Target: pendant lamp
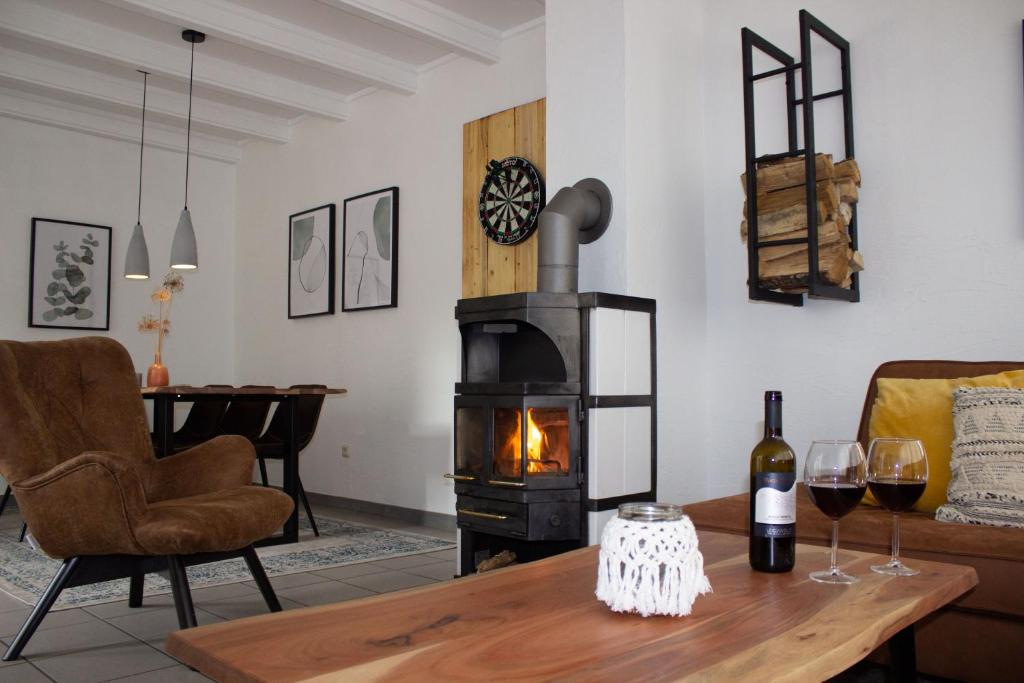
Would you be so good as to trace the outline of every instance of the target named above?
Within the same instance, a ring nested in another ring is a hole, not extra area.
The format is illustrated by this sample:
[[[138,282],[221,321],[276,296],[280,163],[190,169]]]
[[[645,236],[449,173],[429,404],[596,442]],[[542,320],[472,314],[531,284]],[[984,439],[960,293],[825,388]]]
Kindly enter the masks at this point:
[[[185,201],[172,242],[170,264],[171,269],[190,270],[198,268],[197,244],[191,217],[187,203],[190,147],[190,136],[194,57],[195,44],[204,42],[206,38],[204,33],[190,29],[182,30],[182,39],[192,44],[191,53],[189,88],[189,104],[187,126],[186,164],[185,185]]]
[[[144,84],[142,110],[142,121],[140,142],[139,180],[137,222],[134,227],[125,258],[124,277],[128,279],[144,280],[150,277],[148,249],[141,220],[141,209],[144,141],[146,102],[148,72],[139,70],[144,76]]]

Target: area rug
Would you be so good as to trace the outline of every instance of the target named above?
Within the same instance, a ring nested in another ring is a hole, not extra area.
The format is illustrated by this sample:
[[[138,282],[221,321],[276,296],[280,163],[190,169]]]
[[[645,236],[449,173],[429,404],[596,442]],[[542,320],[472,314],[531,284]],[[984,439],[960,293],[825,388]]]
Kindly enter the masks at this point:
[[[416,534],[374,527],[316,516],[321,537],[314,537],[308,523],[303,519],[298,543],[261,548],[257,551],[270,577],[455,548],[452,542]],[[28,544],[18,542],[19,527],[0,531],[0,590],[32,606],[44,590],[60,566],[60,561],[51,559]],[[63,591],[54,609],[64,609],[127,599],[129,581],[125,579],[71,588]],[[239,558],[187,568],[190,585],[193,589],[252,580],[243,559]],[[149,595],[171,593],[170,583],[160,575],[150,574],[145,578],[144,594]]]

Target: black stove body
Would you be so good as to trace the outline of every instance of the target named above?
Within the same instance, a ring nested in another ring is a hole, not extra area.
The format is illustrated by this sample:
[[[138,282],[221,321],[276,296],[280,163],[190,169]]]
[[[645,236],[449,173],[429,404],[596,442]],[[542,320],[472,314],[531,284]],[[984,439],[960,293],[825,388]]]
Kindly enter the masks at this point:
[[[454,401],[455,441],[453,474],[445,475],[456,482],[460,575],[471,574],[481,561],[505,549],[515,552],[520,562],[538,559],[595,542],[595,535],[620,502],[655,499],[656,489],[655,301],[648,299],[596,293],[531,292],[459,300],[455,311],[462,339],[462,370]],[[599,461],[588,456],[600,449]]]

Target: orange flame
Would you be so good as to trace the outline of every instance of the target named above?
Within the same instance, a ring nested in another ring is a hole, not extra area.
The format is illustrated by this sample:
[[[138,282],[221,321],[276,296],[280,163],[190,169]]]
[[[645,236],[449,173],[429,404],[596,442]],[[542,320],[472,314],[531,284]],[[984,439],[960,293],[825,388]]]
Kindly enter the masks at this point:
[[[546,433],[537,426],[533,418],[533,409],[528,409],[527,414],[527,471],[531,474],[543,473],[547,469],[542,461],[542,453],[547,452],[549,444]]]

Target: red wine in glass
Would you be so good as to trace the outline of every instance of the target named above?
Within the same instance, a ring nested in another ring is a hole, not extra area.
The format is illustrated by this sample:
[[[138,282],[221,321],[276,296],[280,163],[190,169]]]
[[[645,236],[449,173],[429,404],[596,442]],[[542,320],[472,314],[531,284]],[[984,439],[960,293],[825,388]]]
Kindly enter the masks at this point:
[[[868,487],[881,506],[895,513],[904,512],[910,510],[922,495],[926,486],[926,482],[919,481],[882,478],[877,480],[869,480]]]
[[[899,514],[912,508],[926,488],[928,476],[928,462],[922,442],[917,439],[880,437],[872,440],[869,448],[868,467],[868,485],[878,502],[893,513],[892,551],[890,561],[882,565],[872,565],[871,569],[878,573],[899,576],[911,576],[917,574],[917,570],[908,567],[901,562],[899,556]]]
[[[810,496],[815,505],[825,514],[833,520],[837,520],[849,513],[859,504],[866,490],[865,486],[852,483],[841,482],[832,484],[825,482],[815,482],[808,485]]]
[[[839,519],[853,510],[863,497],[867,486],[866,463],[863,448],[857,441],[832,440],[813,442],[805,460],[804,480],[813,503],[832,520],[831,557],[829,570],[811,572],[808,577],[817,582],[833,584],[855,584],[858,579],[843,572],[837,566]]]

